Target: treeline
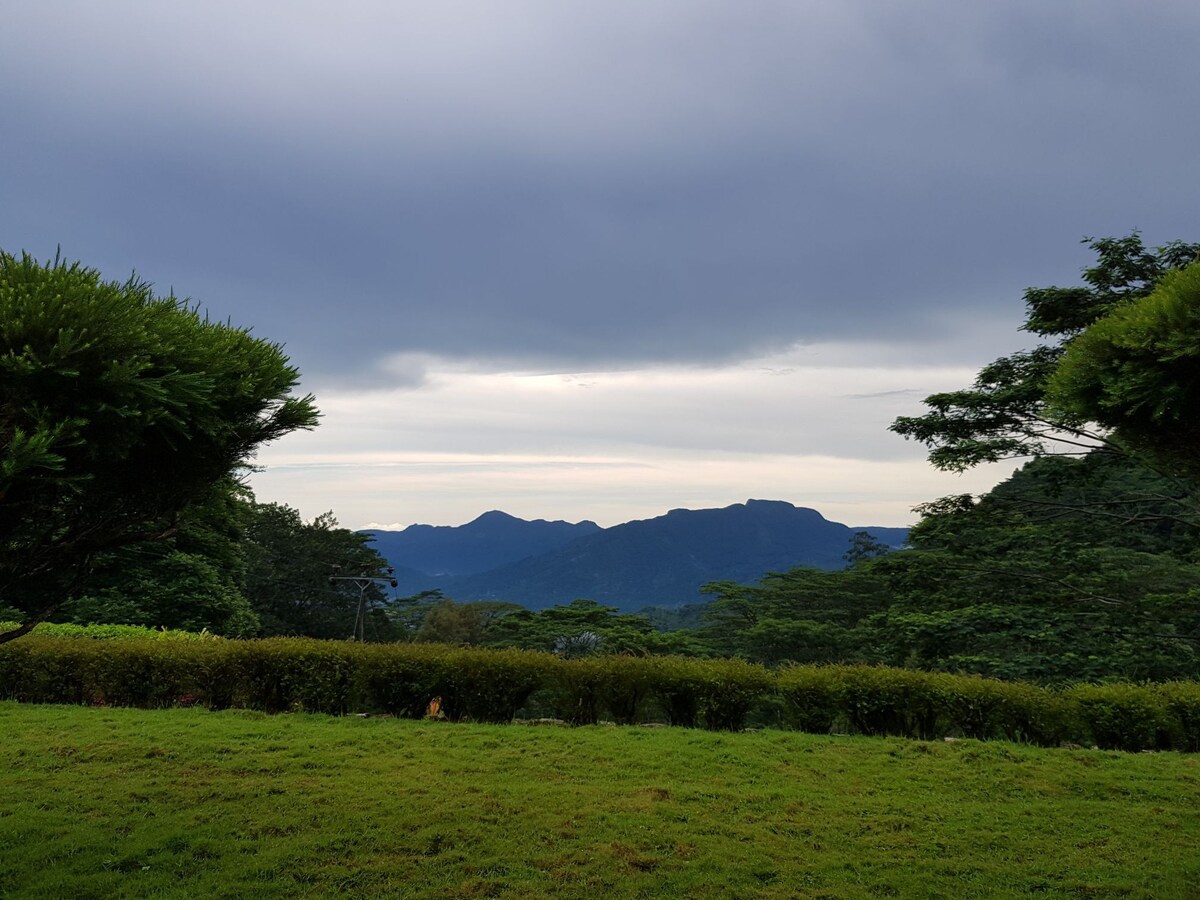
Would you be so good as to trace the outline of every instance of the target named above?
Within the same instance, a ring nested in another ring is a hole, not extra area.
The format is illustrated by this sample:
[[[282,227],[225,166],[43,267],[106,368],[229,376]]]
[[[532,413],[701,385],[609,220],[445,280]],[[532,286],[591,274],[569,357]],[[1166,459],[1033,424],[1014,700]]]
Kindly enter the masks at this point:
[[[584,599],[536,612],[512,603],[458,603],[435,592],[398,599],[383,585],[367,589],[366,640],[551,651],[562,657],[668,654],[703,657],[736,657],[770,666],[792,663],[865,663],[1038,681],[1163,680],[1200,677],[1200,548],[1192,495],[1179,482],[1119,454],[1098,450],[1079,458],[1046,457],[1033,461],[981,499],[953,497],[926,507],[905,551],[891,552],[860,534],[847,550],[847,568],[836,572],[804,568],[767,575],[758,585],[709,584],[709,600],[691,607],[626,614]],[[330,575],[386,574],[386,564],[363,535],[338,527],[331,513],[308,522],[286,505],[259,503],[233,482],[212,501],[189,508],[171,540],[142,543],[98,557],[86,592],[55,618],[62,622],[142,625],[240,637],[300,636],[345,640],[352,633],[360,597],[358,587]],[[0,619],[19,619],[17,612],[0,610]]]
[[[346,638],[352,634],[360,596],[358,587],[345,581],[330,581],[332,574],[386,576],[386,563],[361,534],[339,527],[332,512],[305,522],[298,511],[284,504],[258,503],[247,488],[230,479],[218,491],[183,510],[171,538],[137,543],[97,555],[91,562],[88,580],[80,596],[64,606],[50,620],[83,624],[110,623],[208,632],[233,637],[305,636],[321,638]],[[404,633],[382,612],[381,605],[388,597],[385,585],[368,588],[368,635],[375,640],[394,640]],[[22,621],[21,610],[0,605],[0,620]],[[25,593],[51,589],[31,580],[21,586]]]

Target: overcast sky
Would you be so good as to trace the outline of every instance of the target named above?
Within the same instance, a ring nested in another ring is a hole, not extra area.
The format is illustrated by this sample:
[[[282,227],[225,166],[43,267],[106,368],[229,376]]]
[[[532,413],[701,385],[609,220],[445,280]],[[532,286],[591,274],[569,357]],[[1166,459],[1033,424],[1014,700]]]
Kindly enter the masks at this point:
[[[493,507],[523,516],[615,523],[680,507],[720,506],[754,497],[811,506],[846,524],[910,524],[912,505],[949,493],[987,490],[1010,466],[954,476],[931,471],[921,449],[886,431],[894,416],[920,413],[923,395],[967,384],[982,363],[1031,343],[1018,329],[1024,287],[1075,283],[1090,257],[1080,238],[1142,231],[1148,243],[1197,239],[1197,149],[1200,145],[1200,6],[1192,0],[976,0],[771,2],[500,0],[493,2],[37,2],[8,5],[0,32],[0,248],[51,258],[56,248],[118,279],[132,271],[286,347],[326,416],[321,427],[264,449],[252,484],[261,499],[289,502],[308,518],[332,508],[344,525],[460,524]]]

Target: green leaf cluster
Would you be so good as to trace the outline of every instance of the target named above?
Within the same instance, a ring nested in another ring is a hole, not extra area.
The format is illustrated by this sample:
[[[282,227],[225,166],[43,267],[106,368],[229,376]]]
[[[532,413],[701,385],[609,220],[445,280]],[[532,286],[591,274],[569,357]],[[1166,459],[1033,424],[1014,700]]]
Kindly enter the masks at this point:
[[[1120,306],[1082,332],[1066,351],[1047,385],[1051,407],[1068,422],[1097,421],[1122,443],[1148,453],[1171,473],[1200,484],[1200,262],[1165,274],[1151,295]]]
[[[1085,239],[1085,243],[1097,254],[1097,264],[1083,271],[1083,286],[1031,288],[1024,293],[1027,315],[1023,329],[1049,341],[997,360],[983,368],[970,388],[931,395],[924,401],[929,410],[923,415],[897,418],[890,430],[930,447],[929,461],[938,468],[959,472],[981,463],[1056,453],[1077,454],[1108,446],[1103,429],[1095,429],[1096,419],[1075,412],[1064,416],[1058,406],[1047,402],[1047,386],[1066,350],[1083,331],[1119,308],[1151,294],[1164,275],[1187,266],[1200,256],[1200,244],[1176,241],[1148,251],[1138,233],[1121,238]]]
[[[248,330],[208,320],[198,309],[172,296],[155,296],[151,286],[132,277],[124,283],[103,281],[97,271],[58,259],[46,264],[0,251],[0,535],[0,597],[10,607],[38,618],[79,593],[98,554],[172,534],[182,511],[211,497],[227,478],[249,465],[258,447],[296,429],[313,427],[318,416],[311,397],[293,395],[299,376],[278,345],[251,336]]]

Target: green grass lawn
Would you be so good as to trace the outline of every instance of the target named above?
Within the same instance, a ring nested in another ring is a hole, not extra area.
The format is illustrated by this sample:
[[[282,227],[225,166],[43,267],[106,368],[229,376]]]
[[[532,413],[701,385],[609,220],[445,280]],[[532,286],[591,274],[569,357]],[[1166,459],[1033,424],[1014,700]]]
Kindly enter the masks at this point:
[[[1035,749],[1006,743],[940,743],[774,732],[731,734],[659,728],[484,726],[236,711],[97,709],[0,703],[0,897],[544,896],[843,897],[1200,897],[1200,756]]]

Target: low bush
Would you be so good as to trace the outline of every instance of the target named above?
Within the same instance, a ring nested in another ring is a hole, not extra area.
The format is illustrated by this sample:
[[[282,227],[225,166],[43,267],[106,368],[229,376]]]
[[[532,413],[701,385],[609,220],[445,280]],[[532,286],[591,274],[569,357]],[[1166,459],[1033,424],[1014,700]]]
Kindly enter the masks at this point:
[[[103,640],[80,640],[91,635],[84,629],[59,638],[38,633],[0,646],[0,698],[29,702],[157,707],[183,705],[332,713],[373,712],[421,718],[436,697],[447,719],[507,723],[522,709],[546,710],[574,725],[593,724],[606,717],[622,725],[651,720],[716,730],[740,730],[751,720],[817,733],[845,730],[928,739],[953,735],[980,739],[999,738],[1049,745],[1069,741],[1122,750],[1168,748],[1200,752],[1200,683],[1082,685],[1060,690],[982,677],[869,666],[793,666],[774,671],[741,660],[662,657],[596,656],[570,660],[535,651],[470,649],[430,644],[364,644],[297,638],[274,638],[254,641],[161,639],[161,632],[105,635]]]
[[[838,682],[838,692],[843,710],[852,728],[864,734],[908,736],[926,739],[937,736],[941,697],[929,673],[905,669],[863,666],[834,666],[830,672]]]
[[[400,717],[418,718],[426,714],[432,699],[437,696],[439,668],[435,663],[441,648],[434,645],[402,645],[403,652],[398,652],[399,646],[384,644],[366,644],[359,647],[360,672],[359,677],[364,711],[384,713]]]
[[[658,688],[669,675],[669,657],[640,657],[620,655],[605,655],[558,661],[557,665],[546,672],[549,696],[554,715],[574,725],[594,724],[604,717],[622,725],[634,724],[642,720]]]
[[[723,660],[696,660],[688,660],[699,713],[706,728],[714,730],[733,731],[743,728],[756,701],[774,687],[774,680],[770,673],[762,666],[735,659]]]
[[[122,638],[143,638],[160,640],[211,641],[225,640],[220,636],[205,631],[199,632],[192,632],[170,629],[157,629],[140,626],[107,624],[82,625],[67,623],[50,623],[42,622],[33,628],[31,635],[46,637],[76,637],[103,640]],[[0,622],[0,633],[16,629],[20,623],[12,622]]]
[[[1167,703],[1162,693],[1146,686],[1127,684],[1107,684],[1103,685],[1078,685],[1066,690],[1066,696],[1082,727],[1093,742],[1103,749],[1137,751],[1169,745],[1171,727]]]
[[[777,676],[777,688],[784,703],[783,725],[792,729],[819,734],[829,734],[843,714],[843,698],[841,690],[841,683],[832,667],[800,665],[782,669]]]
[[[560,660],[546,691],[554,716],[572,725],[594,725],[601,719],[601,695],[603,678],[600,659],[596,658],[583,658],[569,661]]]
[[[1194,752],[1200,751],[1200,684],[1193,682],[1167,682],[1155,686],[1156,691],[1162,699],[1167,712],[1171,739],[1173,749]]]
[[[1065,705],[1060,695],[1048,689],[1025,683],[1003,681],[981,676],[934,673],[926,676],[936,694],[944,730],[951,734],[980,739],[998,738],[1042,744],[1054,744],[1061,740],[1065,731]]]
[[[683,727],[697,727],[700,719],[700,686],[694,659],[680,656],[669,656],[656,658],[657,677],[650,689],[651,697],[656,701],[669,725]]]
[[[559,661],[548,654],[516,649],[494,650],[442,648],[442,653],[431,657],[437,672],[434,682],[434,690],[442,699],[442,707],[448,719],[495,723],[511,722],[517,711],[558,667]]]

